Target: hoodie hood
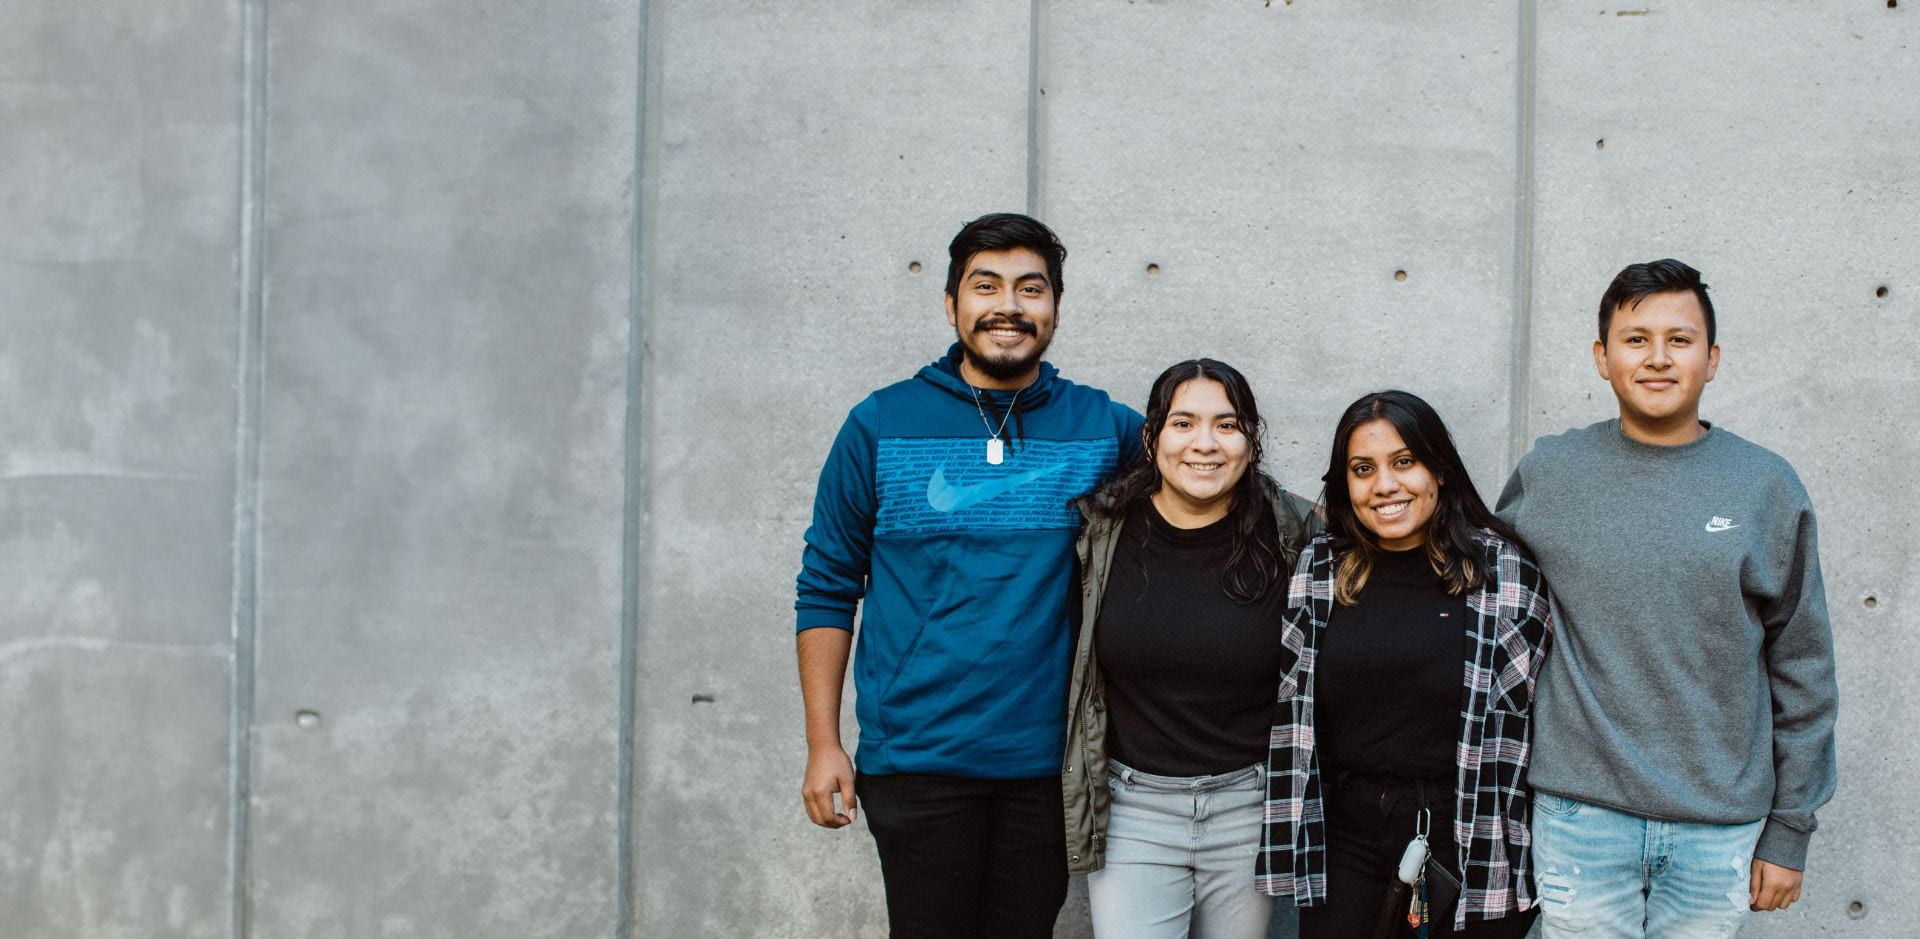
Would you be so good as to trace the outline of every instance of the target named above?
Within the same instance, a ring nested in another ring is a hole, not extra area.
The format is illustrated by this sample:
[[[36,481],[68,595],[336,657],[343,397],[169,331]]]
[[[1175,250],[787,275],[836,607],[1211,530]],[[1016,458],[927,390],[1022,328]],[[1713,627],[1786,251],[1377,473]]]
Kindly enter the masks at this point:
[[[1041,362],[1037,376],[1032,383],[1016,392],[976,389],[962,378],[959,369],[964,354],[962,344],[955,342],[944,357],[922,368],[917,376],[981,409],[989,433],[997,425],[1008,446],[1018,448],[1020,440],[1026,436],[1024,415],[1047,402],[1056,390],[1057,370],[1049,363]]]

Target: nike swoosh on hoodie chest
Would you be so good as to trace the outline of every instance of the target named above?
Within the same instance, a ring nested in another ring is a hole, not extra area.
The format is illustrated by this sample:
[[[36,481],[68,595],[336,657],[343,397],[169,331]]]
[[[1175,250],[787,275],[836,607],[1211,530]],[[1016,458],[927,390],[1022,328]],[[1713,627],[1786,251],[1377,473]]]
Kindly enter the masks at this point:
[[[1097,484],[1110,470],[1118,456],[1117,442],[1110,438],[1091,440],[1019,440],[1002,465],[986,464],[983,437],[962,438],[883,438],[877,443],[876,488],[879,499],[875,535],[929,533],[943,531],[1070,529],[1078,526],[1078,514],[1068,503]]]

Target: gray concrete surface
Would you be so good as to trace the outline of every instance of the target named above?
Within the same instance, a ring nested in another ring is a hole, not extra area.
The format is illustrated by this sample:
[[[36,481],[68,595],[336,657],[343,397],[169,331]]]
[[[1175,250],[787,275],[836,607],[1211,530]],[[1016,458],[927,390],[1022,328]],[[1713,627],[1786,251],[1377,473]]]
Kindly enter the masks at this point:
[[[632,7],[589,2],[542,4],[270,4],[266,310],[264,322],[260,556],[250,888],[253,935],[318,937],[484,935],[567,937],[609,934],[617,917],[623,457],[637,15]]]
[[[169,0],[141,5],[0,4],[0,341],[0,698],[0,935],[116,938],[225,935],[234,872],[229,869],[229,609],[233,447],[234,249],[238,15],[230,3]]]
[[[1358,392],[1396,384],[1436,401],[1484,488],[1497,487],[1527,440],[1610,413],[1586,353],[1597,294],[1621,264],[1670,254],[1693,261],[1716,288],[1725,358],[1706,416],[1792,459],[1819,505],[1842,679],[1841,792],[1823,816],[1801,905],[1751,922],[1747,936],[1900,935],[1920,911],[1907,882],[1920,861],[1903,799],[1920,753],[1912,743],[1919,516],[1897,487],[1915,458],[1920,102],[1919,10],[1871,1],[1814,5],[1511,3],[1384,7],[1322,2],[693,3],[680,0],[62,3],[0,0],[0,575],[0,929],[7,937],[878,936],[886,932],[870,838],[808,826],[796,798],[803,753],[791,636],[791,583],[819,462],[848,407],[939,354],[950,338],[939,304],[946,240],[967,217],[1031,204],[1072,249],[1055,363],[1137,405],[1159,367],[1197,353],[1240,364],[1263,394],[1276,476],[1317,491],[1330,420]],[[1088,935],[1078,885],[1057,934]]]

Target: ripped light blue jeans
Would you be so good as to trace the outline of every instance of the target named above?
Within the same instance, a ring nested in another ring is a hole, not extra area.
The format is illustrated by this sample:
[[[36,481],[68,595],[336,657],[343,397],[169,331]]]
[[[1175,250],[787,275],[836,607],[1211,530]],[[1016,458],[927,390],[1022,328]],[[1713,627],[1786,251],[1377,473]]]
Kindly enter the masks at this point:
[[[1541,910],[1540,935],[1546,939],[1574,937],[1660,937],[1664,939],[1725,939],[1736,934],[1748,913],[1751,859],[1765,819],[1739,824],[1679,823],[1646,818],[1536,790],[1532,819],[1533,863]]]

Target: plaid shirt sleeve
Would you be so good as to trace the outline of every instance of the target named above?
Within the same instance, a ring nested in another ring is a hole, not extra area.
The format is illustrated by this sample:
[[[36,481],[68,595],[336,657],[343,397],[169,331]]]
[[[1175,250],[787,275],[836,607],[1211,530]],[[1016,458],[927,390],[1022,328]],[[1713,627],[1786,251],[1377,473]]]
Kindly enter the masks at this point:
[[[1313,685],[1317,646],[1332,604],[1332,560],[1327,535],[1321,534],[1303,548],[1289,583],[1287,610],[1282,625],[1282,673],[1270,735],[1261,848],[1256,861],[1255,888],[1268,895],[1292,895],[1299,906],[1312,906],[1324,902],[1326,891],[1326,860],[1324,816],[1314,738]]]
[[[1484,532],[1485,562],[1492,574],[1468,602],[1475,612],[1474,656],[1463,671],[1468,703],[1456,751],[1457,797],[1455,832],[1464,885],[1453,928],[1533,906],[1529,835],[1530,799],[1523,779],[1530,752],[1530,711],[1532,695],[1552,629],[1550,601],[1538,569],[1513,545]],[[1288,611],[1283,622],[1283,666],[1275,722],[1271,729],[1262,843],[1256,866],[1256,888],[1269,895],[1292,895],[1299,906],[1314,906],[1326,902],[1326,836],[1313,720],[1314,666],[1319,640],[1332,614],[1334,559],[1324,533],[1304,548],[1289,585]]]
[[[1470,920],[1493,919],[1536,904],[1531,876],[1530,795],[1524,777],[1530,757],[1533,691],[1550,641],[1553,619],[1547,587],[1537,567],[1513,545],[1486,532],[1482,540],[1492,575],[1469,603],[1478,614],[1473,658],[1465,670],[1468,706],[1457,753],[1455,838],[1464,885],[1453,923],[1458,931]]]

